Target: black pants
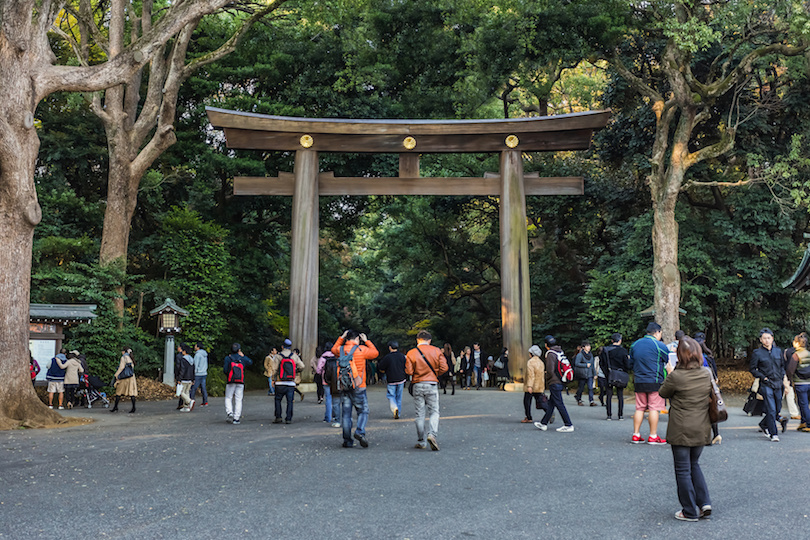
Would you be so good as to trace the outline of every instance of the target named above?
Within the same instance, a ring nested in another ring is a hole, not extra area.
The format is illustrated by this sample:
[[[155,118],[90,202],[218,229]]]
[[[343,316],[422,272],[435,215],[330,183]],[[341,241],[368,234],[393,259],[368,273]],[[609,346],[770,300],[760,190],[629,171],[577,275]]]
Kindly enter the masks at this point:
[[[280,419],[281,417],[281,403],[285,396],[287,401],[286,406],[286,413],[285,420],[291,421],[293,416],[293,404],[296,387],[292,386],[277,384],[275,386],[275,396],[274,400],[275,410],[275,418]]]
[[[605,404],[605,396],[607,392],[607,383],[605,377],[597,377],[597,381],[599,392],[599,396],[600,404],[604,406]]]
[[[323,388],[322,375],[317,372],[314,376],[314,382],[316,385],[317,397],[319,401],[324,399],[324,392]]]
[[[624,401],[623,394],[624,389],[616,386],[608,385],[607,387],[606,400],[605,404],[606,408],[607,417],[612,417],[612,396],[615,389],[618,400],[618,416],[621,417],[623,416]]]
[[[528,420],[533,420],[531,412],[531,408],[532,400],[534,399],[536,403],[537,408],[545,411],[547,408],[545,400],[540,397],[544,395],[541,393],[532,393],[524,392],[523,403],[524,407],[525,415]]]

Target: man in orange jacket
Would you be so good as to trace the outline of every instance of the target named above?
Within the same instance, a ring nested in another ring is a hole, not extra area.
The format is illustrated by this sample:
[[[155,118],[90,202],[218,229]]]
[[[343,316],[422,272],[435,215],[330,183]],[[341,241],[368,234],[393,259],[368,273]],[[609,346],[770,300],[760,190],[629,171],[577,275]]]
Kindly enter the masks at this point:
[[[351,354],[351,360],[349,366],[351,370],[351,387],[341,386],[341,425],[343,433],[343,447],[349,448],[353,447],[352,434],[352,407],[357,411],[357,426],[353,436],[364,449],[370,446],[365,435],[365,429],[369,415],[368,400],[366,392],[366,361],[376,358],[379,354],[375,346],[363,333],[358,334],[355,330],[347,330],[337,340],[330,351],[338,358]],[[341,377],[340,359],[339,361],[337,377],[339,381],[348,379]]]
[[[417,347],[409,351],[406,356],[406,374],[411,377],[415,407],[415,421],[417,432],[417,439],[416,448],[426,449],[426,441],[435,452],[439,450],[436,438],[439,421],[439,408],[438,377],[448,371],[448,364],[440,348],[431,345],[432,335],[428,332],[422,329],[417,335]],[[425,437],[425,424],[426,408],[429,419],[427,437]]]

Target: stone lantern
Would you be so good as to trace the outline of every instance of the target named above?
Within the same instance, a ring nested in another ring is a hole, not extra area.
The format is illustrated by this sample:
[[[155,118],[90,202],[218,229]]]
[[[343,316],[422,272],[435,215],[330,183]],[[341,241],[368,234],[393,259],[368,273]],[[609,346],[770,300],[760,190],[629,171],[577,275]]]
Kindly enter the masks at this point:
[[[150,316],[158,315],[158,332],[166,336],[164,361],[163,384],[174,386],[174,358],[175,342],[174,335],[180,333],[181,329],[180,324],[180,318],[184,316],[188,316],[189,312],[176,305],[172,299],[167,298],[163,304],[150,312]]]

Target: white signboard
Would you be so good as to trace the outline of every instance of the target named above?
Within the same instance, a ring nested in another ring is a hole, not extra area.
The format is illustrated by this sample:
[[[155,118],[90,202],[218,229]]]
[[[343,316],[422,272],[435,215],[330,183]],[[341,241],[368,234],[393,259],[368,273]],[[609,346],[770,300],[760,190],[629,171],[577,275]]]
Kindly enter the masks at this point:
[[[32,355],[39,365],[41,369],[39,374],[37,375],[36,380],[41,381],[46,381],[46,373],[52,359],[56,354],[57,341],[48,339],[36,339],[34,340],[29,340],[29,348]]]

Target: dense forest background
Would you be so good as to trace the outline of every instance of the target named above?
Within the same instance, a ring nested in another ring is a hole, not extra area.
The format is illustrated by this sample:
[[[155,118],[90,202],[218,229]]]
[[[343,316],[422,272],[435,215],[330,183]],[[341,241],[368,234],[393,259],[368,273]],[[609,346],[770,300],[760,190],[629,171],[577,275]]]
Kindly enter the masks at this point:
[[[156,372],[162,363],[162,342],[148,313],[169,296],[189,312],[181,339],[202,342],[220,358],[236,340],[253,359],[262,358],[287,335],[291,198],[245,197],[232,195],[232,176],[274,175],[292,169],[293,154],[229,150],[205,117],[206,105],[267,114],[328,118],[502,118],[611,108],[613,121],[596,135],[589,152],[525,155],[525,169],[546,176],[585,176],[585,195],[527,198],[534,339],[553,333],[571,350],[585,337],[601,346],[615,330],[632,339],[641,335],[647,320],[639,314],[653,303],[650,170],[656,112],[613,67],[609,51],[652,81],[659,77],[657,56],[674,30],[630,2],[355,0],[290,3],[253,26],[235,52],[199,70],[180,88],[175,142],[141,179],[125,267],[98,264],[110,166],[105,129],[91,109],[92,96],[68,92],[46,98],[36,112],[41,143],[36,182],[44,217],[35,234],[31,302],[99,304],[97,321],[68,331],[67,345],[85,351],[92,369],[110,375],[123,344],[132,345],[141,366]],[[692,167],[675,209],[679,226],[682,328],[689,333],[704,331],[718,356],[729,361],[745,356],[763,326],[773,327],[780,344],[807,328],[808,296],[781,287],[801,262],[808,231],[806,133],[810,127],[810,55],[760,57],[743,85],[712,103],[714,117],[700,126],[692,140],[698,146],[717,137],[728,109],[737,113],[735,145],[727,153]],[[501,347],[498,212],[497,197],[321,197],[320,341],[335,339],[347,326],[365,331],[378,346],[393,338],[407,344],[419,329],[429,328],[438,343],[450,342],[455,350],[476,340],[493,353]],[[479,176],[499,169],[496,155],[423,155],[422,176]],[[322,154],[321,168],[341,176],[396,176],[398,156]],[[692,71],[713,70],[712,59],[745,54],[745,48],[692,27],[676,31],[693,36]],[[188,48],[191,59],[225,40],[245,14],[225,12],[202,19]],[[759,17],[785,17],[774,8],[750,4],[749,19],[721,22],[752,30]],[[114,309],[123,289],[124,319]],[[71,48],[54,45],[70,63]],[[806,32],[789,24],[785,32]],[[807,21],[795,12],[791,21]]]

